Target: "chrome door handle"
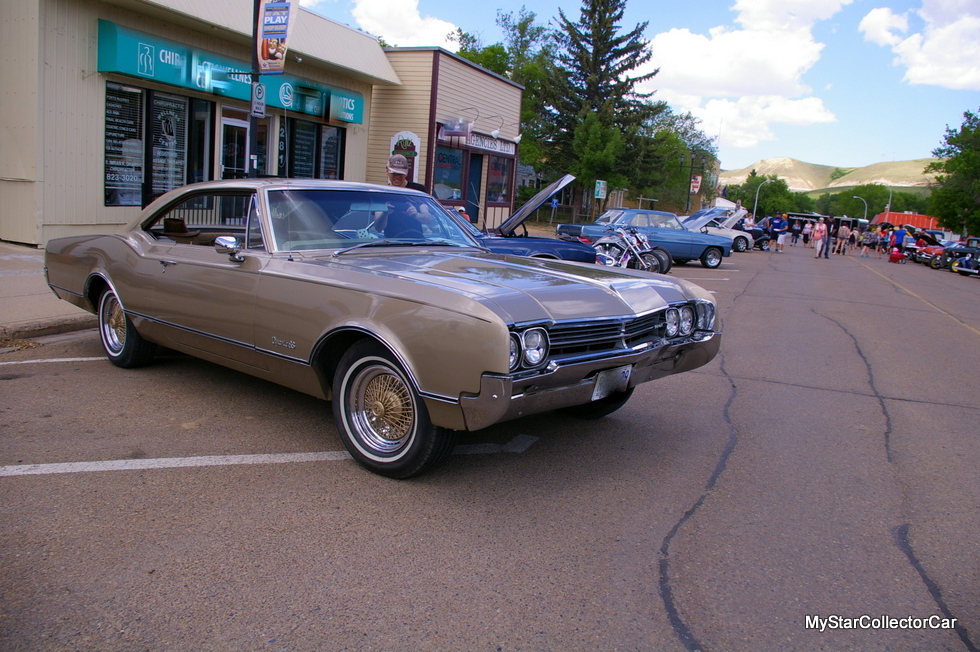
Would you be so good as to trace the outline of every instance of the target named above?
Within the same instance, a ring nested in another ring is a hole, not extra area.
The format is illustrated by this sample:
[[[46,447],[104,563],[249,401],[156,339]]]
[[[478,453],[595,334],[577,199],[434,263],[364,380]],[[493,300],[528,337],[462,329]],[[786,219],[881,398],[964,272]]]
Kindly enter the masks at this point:
[[[176,261],[168,260],[161,260],[159,261],[162,266],[167,267],[172,265],[176,265],[177,263]]]

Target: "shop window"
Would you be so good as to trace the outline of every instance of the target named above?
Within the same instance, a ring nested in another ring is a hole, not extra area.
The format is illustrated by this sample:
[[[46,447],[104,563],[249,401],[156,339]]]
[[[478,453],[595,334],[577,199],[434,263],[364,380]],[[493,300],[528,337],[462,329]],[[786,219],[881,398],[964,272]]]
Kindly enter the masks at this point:
[[[144,146],[143,141],[143,90],[110,83],[106,88],[105,143],[105,168],[104,189],[106,206],[140,206],[142,197]]]
[[[343,179],[344,129],[291,118],[281,122],[279,144],[279,174],[284,177],[302,178]]]
[[[145,205],[163,193],[186,184],[211,179],[211,136],[213,128],[213,102],[146,90],[109,82],[106,86],[104,199],[106,206],[136,206]]]
[[[512,159],[495,156],[490,156],[487,185],[487,198],[489,203],[509,203],[510,199],[510,185],[511,171],[513,163]]]
[[[463,150],[440,146],[436,150],[436,159],[434,168],[433,195],[439,200],[461,200],[463,188]]]

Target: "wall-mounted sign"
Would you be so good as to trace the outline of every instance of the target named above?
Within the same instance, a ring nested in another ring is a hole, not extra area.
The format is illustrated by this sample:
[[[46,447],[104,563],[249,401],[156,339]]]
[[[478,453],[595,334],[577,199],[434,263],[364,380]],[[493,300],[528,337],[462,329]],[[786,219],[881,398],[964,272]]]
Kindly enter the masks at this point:
[[[98,68],[99,72],[113,72],[250,102],[252,98],[252,82],[249,64],[208,52],[188,47],[120,26],[108,21],[99,19]],[[355,91],[327,86],[313,81],[285,74],[269,77],[263,76],[261,81],[265,84],[267,106],[281,108],[293,112],[322,117],[326,115],[335,120],[358,124],[363,122],[364,97]]]
[[[516,152],[516,144],[512,142],[498,139],[489,136],[473,133],[467,140],[467,144],[471,147],[505,154],[514,155]]]
[[[409,164],[409,173],[408,177],[410,181],[418,182],[419,163],[418,159],[421,143],[419,136],[413,132],[407,131],[401,131],[390,138],[390,154],[399,154],[405,156]]]

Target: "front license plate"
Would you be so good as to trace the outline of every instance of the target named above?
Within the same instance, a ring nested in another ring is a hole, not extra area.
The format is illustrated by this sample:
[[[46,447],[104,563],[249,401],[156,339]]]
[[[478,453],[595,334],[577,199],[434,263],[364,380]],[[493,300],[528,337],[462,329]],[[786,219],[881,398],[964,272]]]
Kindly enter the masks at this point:
[[[632,368],[631,364],[624,366],[599,372],[596,376],[592,397],[593,401],[601,399],[615,393],[627,391]]]

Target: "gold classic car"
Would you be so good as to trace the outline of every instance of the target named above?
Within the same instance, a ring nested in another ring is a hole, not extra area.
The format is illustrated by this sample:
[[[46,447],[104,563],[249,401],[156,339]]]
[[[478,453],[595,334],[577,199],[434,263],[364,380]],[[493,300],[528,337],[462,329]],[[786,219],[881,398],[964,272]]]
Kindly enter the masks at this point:
[[[151,204],[119,235],[69,237],[49,241],[45,255],[47,283],[59,297],[96,314],[105,355],[118,367],[137,367],[151,362],[157,344],[248,373],[332,402],[336,427],[353,458],[374,472],[400,479],[416,475],[441,462],[452,450],[459,431],[475,431],[508,419],[554,409],[582,418],[599,418],[623,406],[637,384],[703,366],[718,353],[721,327],[711,295],[694,284],[650,273],[571,262],[493,254],[480,247],[452,212],[421,192],[350,182],[267,179],[243,179],[194,184],[166,193]]]

